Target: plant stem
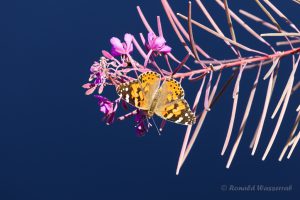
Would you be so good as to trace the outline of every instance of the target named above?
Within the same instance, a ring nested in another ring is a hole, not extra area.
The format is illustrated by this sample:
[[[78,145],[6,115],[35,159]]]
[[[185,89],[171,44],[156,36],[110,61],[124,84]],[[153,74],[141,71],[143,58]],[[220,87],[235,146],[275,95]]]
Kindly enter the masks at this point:
[[[246,58],[236,61],[224,64],[221,64],[213,67],[214,71],[218,71],[225,68],[228,68],[236,66],[240,66],[244,64],[270,60],[276,58],[282,57],[294,54],[300,52],[300,48],[297,48],[293,49],[281,52],[276,52],[276,53],[265,56],[261,56],[255,57]],[[183,73],[178,73],[174,75],[174,78],[182,78],[187,77],[198,74],[206,73],[212,69],[208,68],[207,69],[203,69],[195,70],[189,72]]]

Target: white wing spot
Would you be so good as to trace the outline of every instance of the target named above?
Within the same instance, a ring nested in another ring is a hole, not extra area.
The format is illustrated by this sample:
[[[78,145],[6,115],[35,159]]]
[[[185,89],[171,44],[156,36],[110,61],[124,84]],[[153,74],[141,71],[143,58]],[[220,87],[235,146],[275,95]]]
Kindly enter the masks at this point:
[[[126,94],[126,97],[125,99],[128,103],[129,101],[129,94]]]
[[[183,120],[183,117],[180,117],[179,119],[174,122],[179,123]]]

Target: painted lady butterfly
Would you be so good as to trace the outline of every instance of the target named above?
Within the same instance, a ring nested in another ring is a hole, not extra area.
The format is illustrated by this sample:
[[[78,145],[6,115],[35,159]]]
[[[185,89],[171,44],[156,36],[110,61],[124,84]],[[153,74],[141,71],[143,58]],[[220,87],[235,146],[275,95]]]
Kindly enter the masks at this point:
[[[194,112],[192,112],[187,102],[184,98],[184,91],[179,82],[172,78],[166,78],[160,87],[161,78],[160,74],[150,71],[152,72],[146,72],[140,75],[139,75],[138,79],[120,84],[117,88],[117,92],[120,97],[130,104],[138,108],[147,112],[147,116],[151,117],[155,114],[160,117],[166,120],[179,124],[187,125],[191,125],[195,123],[196,119]]]

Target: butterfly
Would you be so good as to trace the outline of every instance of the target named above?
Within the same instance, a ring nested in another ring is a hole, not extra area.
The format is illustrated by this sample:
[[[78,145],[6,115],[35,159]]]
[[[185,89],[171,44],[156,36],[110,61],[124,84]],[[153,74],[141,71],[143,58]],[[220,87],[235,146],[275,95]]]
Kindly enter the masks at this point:
[[[166,78],[160,86],[161,78],[160,74],[152,71],[148,71],[139,75],[137,79],[123,83],[119,84],[117,87],[117,94],[124,100],[128,103],[139,109],[144,110],[149,118],[155,114],[163,119],[179,124],[187,125],[191,125],[195,123],[196,119],[194,112],[192,112],[187,102],[184,98],[184,91],[180,83],[173,78]]]

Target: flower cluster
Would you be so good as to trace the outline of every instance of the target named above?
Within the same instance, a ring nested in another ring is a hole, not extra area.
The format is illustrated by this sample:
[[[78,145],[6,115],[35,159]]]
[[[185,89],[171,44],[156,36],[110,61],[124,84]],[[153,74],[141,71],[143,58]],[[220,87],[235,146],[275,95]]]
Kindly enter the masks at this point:
[[[90,95],[91,94],[98,88],[98,93],[101,94],[105,85],[106,85],[107,73],[107,61],[109,60],[104,57],[101,57],[101,58],[99,62],[94,62],[94,64],[90,67],[90,71],[91,73],[89,79],[90,83],[87,83],[82,86],[83,88],[87,89],[86,91],[86,95]]]
[[[117,109],[120,102],[122,102],[123,108],[127,109],[126,103],[118,97],[114,102],[105,97],[100,95],[104,91],[105,86],[110,85],[117,87],[119,83],[129,81],[133,79],[129,73],[132,71],[140,73],[151,70],[146,65],[142,66],[136,61],[131,58],[134,49],[133,45],[134,36],[128,33],[124,34],[124,42],[115,36],[110,39],[111,47],[110,52],[102,50],[103,57],[101,57],[99,61],[94,63],[90,68],[90,73],[89,82],[84,84],[83,87],[86,91],[86,95],[91,95],[97,90],[98,95],[94,95],[98,102],[100,112],[104,114],[104,119],[108,125],[114,122]],[[149,59],[151,55],[156,56],[171,53],[171,48],[166,44],[166,40],[161,36],[157,36],[152,32],[148,33],[148,38],[147,42],[143,42],[145,48],[148,53],[145,62]],[[135,114],[134,118],[136,131],[137,136],[143,136],[151,126],[146,115],[145,115],[143,111],[138,110],[130,114],[124,115],[127,117],[119,117],[119,119],[124,119]],[[130,67],[133,66],[131,62],[135,62],[135,67]]]

